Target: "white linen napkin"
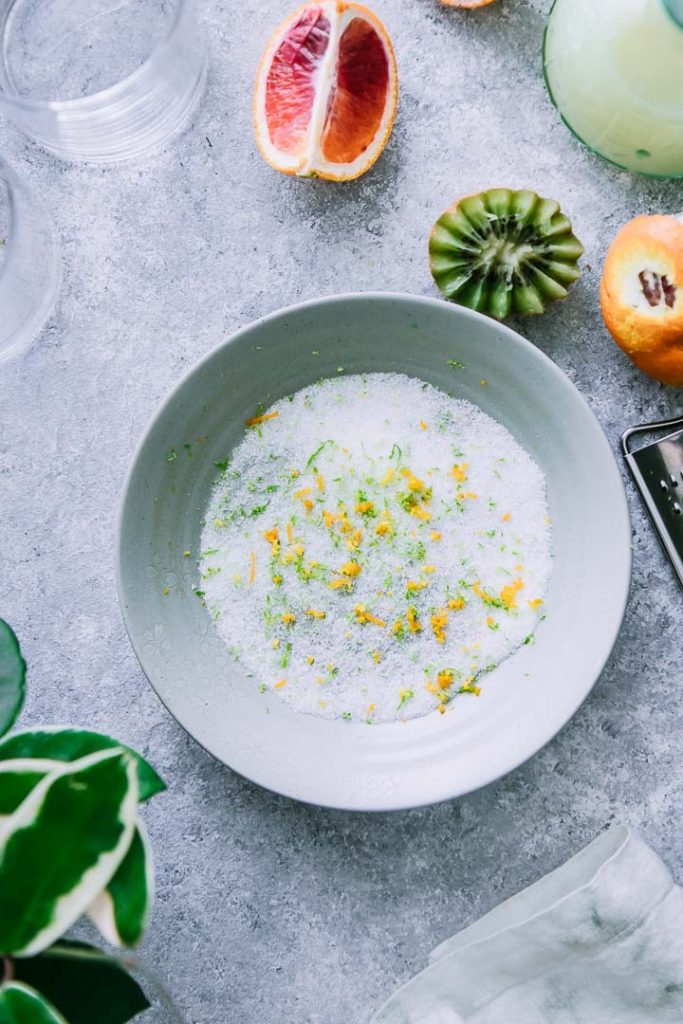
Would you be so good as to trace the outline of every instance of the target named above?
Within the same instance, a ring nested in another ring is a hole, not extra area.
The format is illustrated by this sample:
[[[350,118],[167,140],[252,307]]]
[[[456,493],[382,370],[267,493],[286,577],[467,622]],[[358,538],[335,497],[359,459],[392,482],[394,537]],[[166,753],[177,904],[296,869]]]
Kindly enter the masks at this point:
[[[661,860],[637,834],[621,826],[609,830],[560,868],[507,901],[432,952],[429,966],[395,993],[373,1019],[372,1024],[660,1024],[683,1023],[683,890],[676,885]]]

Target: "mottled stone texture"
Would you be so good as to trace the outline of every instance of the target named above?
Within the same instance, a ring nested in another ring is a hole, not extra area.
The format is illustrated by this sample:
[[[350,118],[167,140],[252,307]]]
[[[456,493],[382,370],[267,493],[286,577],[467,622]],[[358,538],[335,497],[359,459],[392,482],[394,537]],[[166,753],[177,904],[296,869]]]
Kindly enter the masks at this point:
[[[377,166],[360,182],[344,185],[286,179],[262,164],[250,128],[252,81],[261,46],[289,6],[284,0],[204,0],[212,57],[208,92],[188,132],[163,152],[140,165],[101,169],[60,164],[2,124],[0,147],[50,207],[62,236],[66,276],[59,305],[46,330],[24,358],[0,368],[0,612],[15,625],[30,664],[30,695],[23,722],[77,722],[116,734],[145,753],[168,780],[170,792],[150,805],[147,818],[158,855],[158,904],[144,952],[168,979],[191,1023],[363,1024],[394,987],[422,966],[432,946],[568,857],[608,823],[620,819],[638,826],[683,880],[679,822],[683,785],[682,596],[628,482],[636,549],[633,594],[621,639],[591,698],[559,737],[522,769],[473,796],[431,809],[377,817],[317,811],[262,792],[212,761],[167,714],[145,682],[127,642],[116,601],[113,568],[117,506],[124,475],[141,432],[166,392],[191,365],[237,327],[288,303],[335,292],[374,289],[434,294],[426,257],[427,231],[442,209],[461,194],[489,186],[531,187],[562,201],[587,249],[582,278],[569,300],[538,320],[516,325],[560,365],[589,401],[613,443],[628,424],[681,411],[681,394],[642,377],[609,340],[598,311],[598,281],[605,248],[620,224],[636,213],[679,209],[680,186],[633,178],[595,160],[570,137],[546,97],[539,67],[546,0],[505,0],[469,15],[441,8],[437,0],[374,0],[397,46],[402,89],[399,116],[390,145]],[[595,566],[595,588],[609,584]]]

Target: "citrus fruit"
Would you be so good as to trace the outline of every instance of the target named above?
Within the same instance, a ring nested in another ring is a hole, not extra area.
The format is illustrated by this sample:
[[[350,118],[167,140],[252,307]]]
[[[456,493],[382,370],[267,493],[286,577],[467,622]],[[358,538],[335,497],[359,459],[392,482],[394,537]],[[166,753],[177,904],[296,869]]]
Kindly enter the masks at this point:
[[[534,192],[496,188],[460,199],[444,212],[433,227],[429,242],[430,268],[436,283],[446,298],[501,320],[510,314],[541,314],[547,303],[567,296],[569,287],[579,276],[578,261],[583,252],[583,247],[572,231],[571,223],[555,201],[542,198]]]
[[[604,268],[601,286],[601,306],[606,326],[616,342],[642,371],[662,383],[683,386],[683,216],[643,215],[635,218],[620,230],[608,252]]]
[[[494,0],[441,0],[443,5],[463,9],[472,9],[482,7],[494,2]]]
[[[254,121],[257,143],[264,158],[274,168],[290,175],[313,176],[339,181],[357,178],[375,163],[388,140],[395,117],[398,96],[396,62],[389,37],[381,21],[363,4],[341,0],[323,0],[306,5],[293,13],[276,30],[263,55],[259,66],[254,99]]]

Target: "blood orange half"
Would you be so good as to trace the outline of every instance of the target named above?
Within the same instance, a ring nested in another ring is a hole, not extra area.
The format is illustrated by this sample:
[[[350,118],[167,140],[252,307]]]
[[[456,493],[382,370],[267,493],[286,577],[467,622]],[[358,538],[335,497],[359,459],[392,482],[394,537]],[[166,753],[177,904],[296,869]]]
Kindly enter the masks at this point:
[[[398,91],[396,64],[391,42],[381,21],[365,5],[345,0],[319,0],[296,11],[277,28],[260,62],[254,100],[255,134],[260,151],[269,164],[283,173],[347,181],[362,175],[378,158],[388,140],[396,113]]]

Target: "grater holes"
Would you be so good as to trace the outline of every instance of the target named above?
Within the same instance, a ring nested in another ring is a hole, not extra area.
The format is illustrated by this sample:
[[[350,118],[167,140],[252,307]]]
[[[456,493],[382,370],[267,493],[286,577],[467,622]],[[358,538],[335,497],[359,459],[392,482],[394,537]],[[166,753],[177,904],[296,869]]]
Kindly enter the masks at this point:
[[[678,479],[677,477],[673,472],[670,476],[670,480],[673,487],[678,487]]]
[[[673,514],[679,516],[683,514],[683,510],[680,504],[676,502],[676,503],[673,504]]]
[[[660,482],[660,487],[662,491],[666,493],[668,490],[668,486],[667,482],[663,479],[661,479]]]

